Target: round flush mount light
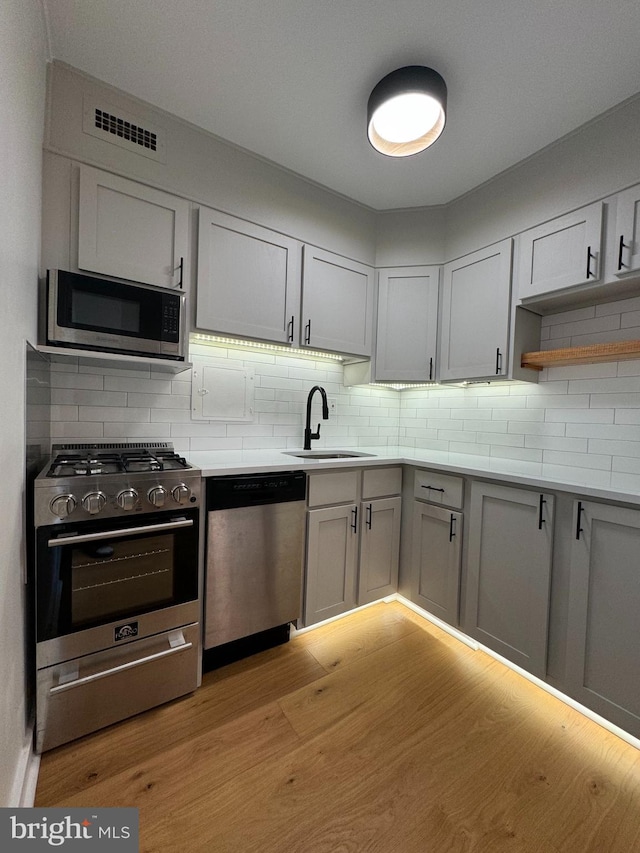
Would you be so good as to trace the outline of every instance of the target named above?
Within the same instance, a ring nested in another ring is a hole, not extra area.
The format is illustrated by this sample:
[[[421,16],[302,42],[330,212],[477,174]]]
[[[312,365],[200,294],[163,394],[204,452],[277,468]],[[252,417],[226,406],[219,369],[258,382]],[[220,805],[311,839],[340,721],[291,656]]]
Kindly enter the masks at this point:
[[[444,128],[446,116],[447,88],[444,80],[435,70],[422,66],[406,66],[390,73],[375,86],[369,97],[367,115],[369,141],[376,150],[385,155],[395,157],[410,156],[426,149],[436,141]]]

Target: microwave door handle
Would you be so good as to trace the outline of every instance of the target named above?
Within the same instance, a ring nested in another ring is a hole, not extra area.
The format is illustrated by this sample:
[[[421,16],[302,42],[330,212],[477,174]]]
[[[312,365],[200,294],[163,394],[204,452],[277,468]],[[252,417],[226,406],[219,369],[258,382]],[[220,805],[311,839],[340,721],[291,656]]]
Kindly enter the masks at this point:
[[[168,523],[154,524],[150,525],[86,534],[66,536],[61,536],[57,538],[48,540],[48,547],[58,547],[78,543],[96,541],[107,539],[127,537],[133,535],[154,532],[162,532],[181,528],[192,527],[194,523],[192,519],[181,519]]]

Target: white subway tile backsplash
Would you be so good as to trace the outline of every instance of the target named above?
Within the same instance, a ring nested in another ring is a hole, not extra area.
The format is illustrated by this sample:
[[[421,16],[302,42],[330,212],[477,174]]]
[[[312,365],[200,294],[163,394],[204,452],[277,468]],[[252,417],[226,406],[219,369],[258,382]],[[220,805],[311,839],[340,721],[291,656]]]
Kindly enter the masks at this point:
[[[557,395],[546,395],[527,397],[527,406],[531,408],[547,409],[558,408],[589,408],[590,399],[588,394],[576,394],[572,395],[566,394],[559,394]]]
[[[631,441],[640,442],[640,425],[600,424],[590,424],[566,424],[566,436],[571,437],[600,438],[612,440]]]
[[[127,405],[134,407],[165,408],[170,409],[191,409],[191,396],[165,394],[143,393],[128,393]]]
[[[332,360],[193,342],[189,353],[211,365],[249,367],[255,372],[254,422],[191,421],[191,371],[169,375],[157,369],[105,368],[88,359],[61,360],[53,364],[52,414],[54,439],[171,439],[185,456],[190,451],[301,447],[308,391],[318,383],[337,404],[328,421],[322,421],[322,437],[316,446],[403,445],[543,464],[545,470],[616,472],[620,477],[640,474],[640,361],[549,368],[539,373],[538,383],[510,382],[467,386],[435,386],[398,391],[378,386],[344,387],[342,365]],[[640,300],[639,296],[603,306],[593,306],[542,317],[541,348],[574,345],[598,336],[613,340],[640,335]],[[320,400],[316,396],[312,411],[314,424],[321,419]]]
[[[171,433],[171,424],[158,424],[142,423],[138,424],[126,422],[110,422],[104,424],[104,436],[110,438],[117,438],[123,440],[141,440],[152,441],[156,439],[162,439],[170,437]]]
[[[640,441],[626,441],[598,439],[589,439],[589,453],[602,454],[606,454],[614,456],[640,457]]]
[[[78,420],[82,421],[117,422],[131,422],[133,423],[150,421],[150,410],[147,408],[135,408],[108,406],[79,406]]]
[[[611,456],[607,455],[600,455],[593,453],[575,453],[563,451],[543,450],[543,462],[546,463],[598,470],[611,470]]]
[[[104,379],[102,375],[90,374],[66,373],[51,372],[51,389],[73,389],[102,390]]]
[[[589,335],[596,333],[608,331],[620,328],[620,314],[614,314],[595,318],[578,320],[568,323],[553,325],[550,328],[550,337],[552,340],[568,336]]]
[[[587,453],[588,449],[587,439],[579,439],[537,435],[527,435],[525,438],[525,446],[528,447],[546,450],[554,450],[568,452]]]
[[[491,457],[505,458],[527,462],[541,462],[543,451],[539,449],[535,449],[519,447],[497,446],[491,445]]]
[[[115,392],[67,389],[52,389],[51,394],[51,402],[55,405],[72,405],[76,406],[80,405],[97,406],[102,405],[127,406],[127,395],[123,392]]]
[[[172,392],[172,380],[168,378],[161,379],[139,378],[124,376],[104,376],[104,389],[108,391],[119,391],[149,393],[170,395]]]
[[[533,435],[561,436],[565,435],[565,423],[538,422],[516,421],[508,421],[508,432],[512,434]]]
[[[622,408],[611,411],[615,411],[615,424],[640,424],[640,409],[627,408],[629,409]]]
[[[545,415],[546,422],[575,423],[613,423],[615,410],[614,408],[606,409],[596,409],[592,408],[586,409],[572,409],[555,408],[546,410]]]

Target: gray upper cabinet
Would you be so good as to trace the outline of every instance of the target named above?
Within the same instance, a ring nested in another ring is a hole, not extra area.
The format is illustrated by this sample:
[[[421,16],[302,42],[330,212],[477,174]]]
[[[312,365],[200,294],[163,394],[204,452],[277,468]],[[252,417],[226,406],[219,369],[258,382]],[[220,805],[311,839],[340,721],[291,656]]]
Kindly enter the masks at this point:
[[[518,258],[516,280],[517,296],[522,301],[571,287],[600,282],[602,275],[602,248],[603,204],[598,202],[557,218],[520,234],[518,238]]]
[[[82,165],[80,170],[78,251],[78,269],[165,287],[186,287],[189,240],[189,224],[190,202],[124,178]]]
[[[615,251],[614,274],[617,278],[622,278],[630,273],[640,271],[640,184],[620,193],[616,197]]]
[[[207,208],[200,208],[199,216],[196,326],[201,329],[243,337],[262,339],[284,344],[297,342],[299,329],[300,262],[301,245],[297,241],[247,221]]]
[[[553,535],[554,499],[552,495],[506,486],[473,482],[471,488],[465,613],[462,627],[467,634],[538,677],[545,678]]]
[[[355,355],[372,356],[372,331],[374,288],[374,270],[370,267],[335,254],[305,244],[303,256],[302,301],[302,317],[301,346]]]
[[[640,737],[640,656],[638,640],[638,617],[640,607],[640,511],[608,505],[576,501],[574,508],[574,531],[571,564],[566,678],[567,692],[580,702],[636,736]]]
[[[512,241],[511,238],[444,265],[443,274],[439,368],[441,381],[506,378],[509,370],[508,355],[510,311]]]
[[[391,381],[423,381],[436,379],[436,345],[440,266],[423,266],[388,269],[381,269],[378,274],[378,310],[375,358],[375,380]]]

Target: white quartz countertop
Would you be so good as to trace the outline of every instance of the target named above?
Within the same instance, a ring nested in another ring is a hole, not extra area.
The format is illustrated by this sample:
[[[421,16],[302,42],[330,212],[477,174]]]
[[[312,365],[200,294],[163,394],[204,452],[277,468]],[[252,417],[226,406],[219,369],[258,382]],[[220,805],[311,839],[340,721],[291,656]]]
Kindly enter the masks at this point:
[[[583,496],[640,505],[640,474],[586,469],[569,466],[555,465],[398,446],[343,448],[348,451],[371,454],[352,458],[324,459],[298,458],[289,454],[295,450],[276,449],[213,451],[193,451],[188,454],[188,461],[200,469],[204,477],[292,470],[318,471],[331,469],[377,465],[403,464],[528,486],[538,489],[570,492]],[[331,451],[329,447],[314,447],[314,450]]]

